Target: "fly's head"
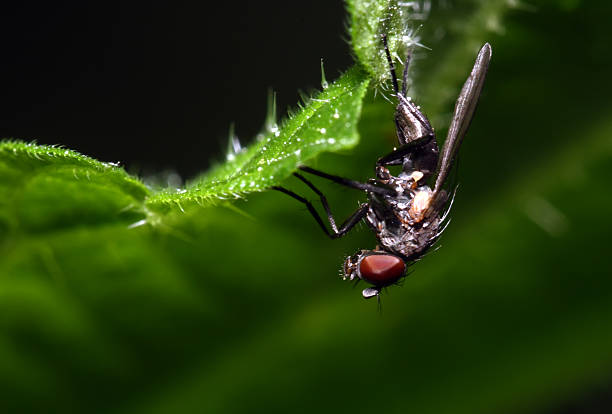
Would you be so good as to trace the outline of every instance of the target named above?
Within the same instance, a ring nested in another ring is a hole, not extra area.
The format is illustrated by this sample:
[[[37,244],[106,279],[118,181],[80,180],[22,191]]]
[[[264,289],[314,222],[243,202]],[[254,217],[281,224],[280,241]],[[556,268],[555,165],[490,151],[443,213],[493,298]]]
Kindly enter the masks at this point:
[[[407,264],[401,257],[384,251],[376,250],[362,250],[352,256],[348,256],[343,266],[344,274],[344,279],[355,280],[362,280],[372,285],[362,291],[363,297],[367,299],[378,296],[382,288],[395,284],[406,275]]]

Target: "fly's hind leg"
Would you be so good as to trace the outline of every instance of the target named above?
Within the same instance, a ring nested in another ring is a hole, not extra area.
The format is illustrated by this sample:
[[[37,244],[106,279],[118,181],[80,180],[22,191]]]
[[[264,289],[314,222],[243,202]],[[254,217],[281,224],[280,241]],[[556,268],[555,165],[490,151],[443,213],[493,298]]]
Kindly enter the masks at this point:
[[[323,220],[310,201],[291,191],[281,186],[275,186],[271,188],[290,196],[305,205],[310,213],[326,235],[332,239],[335,239],[343,236],[355,226],[360,221],[365,217],[369,207],[367,203],[363,204],[338,228],[326,198],[321,191],[316,188],[309,180],[299,174],[295,173],[293,174],[303,182],[318,195],[325,211],[332,231],[328,229]]]

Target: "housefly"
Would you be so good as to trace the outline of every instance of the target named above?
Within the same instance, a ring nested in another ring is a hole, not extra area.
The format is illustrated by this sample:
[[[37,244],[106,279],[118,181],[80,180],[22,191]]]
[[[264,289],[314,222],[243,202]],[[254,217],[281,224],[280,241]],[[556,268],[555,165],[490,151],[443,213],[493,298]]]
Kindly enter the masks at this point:
[[[283,187],[277,186],[273,188],[290,196],[304,204],[322,229],[332,239],[342,237],[363,219],[374,232],[378,242],[374,250],[361,250],[346,259],[343,266],[344,279],[366,281],[369,285],[362,293],[365,298],[378,297],[383,288],[395,284],[405,276],[408,266],[421,258],[440,237],[446,227],[454,193],[444,188],[455,157],[472,119],[483,87],[492,52],[489,44],[485,43],[479,51],[470,74],[465,82],[457,99],[447,137],[441,150],[428,119],[406,93],[410,53],[406,58],[400,91],[394,63],[388,48],[387,37],[382,37],[397,103],[395,114],[395,123],[399,146],[388,154],[378,159],[375,166],[376,177],[364,183],[325,173],[306,166],[299,166],[300,171],[321,177],[351,188],[365,191],[368,199],[341,226],[337,225],[324,195],[307,179],[299,173],[293,174],[318,195],[327,216],[331,230],[328,229],[310,201]],[[389,171],[388,166],[401,166],[401,172],[395,176]]]

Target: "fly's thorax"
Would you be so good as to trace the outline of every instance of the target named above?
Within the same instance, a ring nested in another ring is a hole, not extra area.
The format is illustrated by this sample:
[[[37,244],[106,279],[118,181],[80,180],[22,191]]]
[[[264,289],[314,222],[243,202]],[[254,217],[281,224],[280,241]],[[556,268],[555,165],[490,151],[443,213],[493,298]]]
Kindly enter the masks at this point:
[[[428,214],[430,214],[434,196],[432,189],[424,183],[426,175],[425,172],[419,170],[405,171],[397,176],[386,175],[389,171],[385,168],[381,175],[385,176],[385,184],[396,192],[390,196],[385,196],[385,203],[392,209],[396,216],[404,225],[411,226],[423,222]]]
[[[420,185],[419,181],[425,177],[424,173],[420,171],[412,171],[408,172],[404,171],[397,176],[391,174],[388,168],[378,165],[376,168],[376,172],[377,178],[373,181],[386,187],[394,191],[394,194],[384,196],[384,202],[389,205],[393,200],[401,198],[412,197],[411,193]],[[375,194],[370,192],[370,198],[379,201],[383,201]]]
[[[405,258],[417,257],[425,252],[435,241],[439,235],[440,217],[434,202],[435,197],[433,191],[425,182],[427,175],[419,170],[409,170],[401,172],[398,176],[387,175],[388,170],[382,167],[378,169],[379,177],[384,177],[386,186],[394,190],[394,194],[381,196],[374,194],[370,194],[370,206],[365,218],[368,225],[375,231],[379,244],[383,250],[393,253]],[[353,263],[353,268],[357,265]]]

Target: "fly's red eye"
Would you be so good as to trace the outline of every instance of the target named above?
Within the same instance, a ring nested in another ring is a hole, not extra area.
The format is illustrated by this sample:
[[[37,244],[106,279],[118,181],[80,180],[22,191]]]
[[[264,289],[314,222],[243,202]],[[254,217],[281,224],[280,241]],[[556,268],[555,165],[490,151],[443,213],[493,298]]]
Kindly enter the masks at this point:
[[[393,255],[373,254],[363,258],[360,263],[359,268],[362,279],[366,280],[366,281],[378,286],[385,286],[393,283],[403,276],[405,272],[406,266],[404,261],[398,257]]]

